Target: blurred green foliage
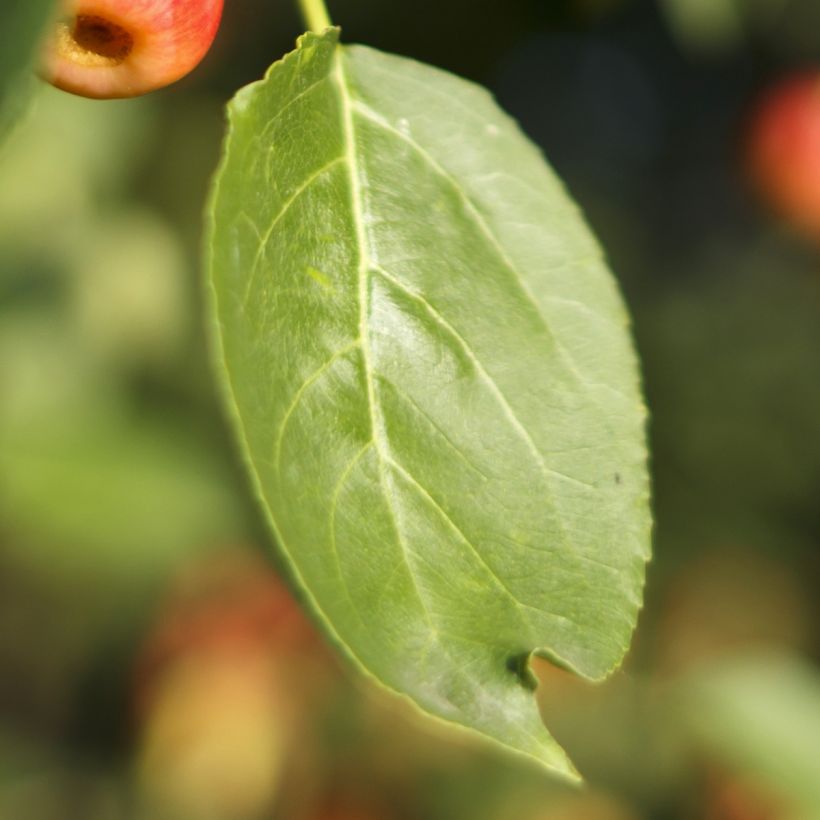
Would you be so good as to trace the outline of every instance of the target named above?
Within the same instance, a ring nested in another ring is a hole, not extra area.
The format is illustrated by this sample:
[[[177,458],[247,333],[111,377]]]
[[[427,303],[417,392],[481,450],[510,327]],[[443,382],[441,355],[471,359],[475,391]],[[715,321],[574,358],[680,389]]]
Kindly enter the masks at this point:
[[[97,819],[175,816],[171,805],[146,804],[145,794],[169,796],[150,761],[173,761],[180,785],[242,809],[246,817],[519,820],[813,819],[819,817],[818,594],[820,563],[820,254],[771,218],[750,196],[739,162],[748,106],[760,87],[798,66],[820,65],[816,0],[737,0],[731,6],[667,0],[390,3],[348,0],[330,4],[348,39],[422,58],[489,84],[545,151],[587,211],[625,288],[640,345],[650,408],[657,525],[647,604],[626,670],[602,687],[587,687],[544,664],[540,697],[548,724],[587,777],[588,789],[576,792],[423,721],[340,671],[287,605],[261,616],[253,581],[269,572],[264,562],[237,574],[219,562],[226,548],[246,556],[269,550],[217,410],[206,362],[198,279],[200,220],[208,177],[217,160],[225,99],[291,46],[299,26],[290,3],[239,0],[229,5],[217,46],[197,74],[148,100],[95,104],[43,89],[0,152],[0,819],[5,820]],[[220,726],[249,732],[223,748],[247,750],[220,757]],[[260,739],[273,723],[284,754],[277,758]],[[276,623],[275,636],[259,640],[259,621]],[[235,820],[239,813],[213,810],[208,817]]]
[[[687,47],[705,53],[718,53],[741,48],[751,40],[765,41],[771,48],[793,53],[811,55],[817,49],[816,32],[820,22],[820,7],[809,0],[660,0],[675,33]]]
[[[199,412],[140,385],[151,378],[176,383],[194,346],[190,264],[176,234],[157,214],[122,197],[130,163],[134,161],[151,116],[138,105],[103,107],[48,90],[41,93],[36,110],[7,144],[0,167],[9,180],[0,193],[0,247],[9,250],[0,276],[3,322],[0,329],[0,392],[6,398],[0,408],[0,510],[5,526],[48,551],[48,560],[132,574],[138,568],[153,572],[167,555],[242,534],[241,517],[226,458],[196,429]]]
[[[698,741],[714,755],[763,785],[773,794],[789,805],[784,811],[803,818],[816,817],[820,806],[820,780],[817,776],[820,757],[820,673],[810,664],[786,654],[760,653],[724,658],[697,671],[682,684],[687,702],[687,718]]]
[[[44,29],[44,22],[49,16],[55,0],[6,0],[0,12],[0,140],[4,137],[8,129],[24,108],[34,83],[30,73],[31,67],[36,59],[37,48]]]

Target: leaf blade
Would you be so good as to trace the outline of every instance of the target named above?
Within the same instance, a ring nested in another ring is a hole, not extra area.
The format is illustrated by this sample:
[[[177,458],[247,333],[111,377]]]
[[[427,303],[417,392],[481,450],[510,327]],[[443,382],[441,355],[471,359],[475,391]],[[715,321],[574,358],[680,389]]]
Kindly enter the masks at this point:
[[[638,396],[636,368],[618,295],[595,244],[538,153],[484,91],[430,68],[362,48],[341,49],[334,34],[307,35],[264,81],[241,92],[233,106],[232,130],[211,201],[211,295],[230,406],[245,441],[245,456],[281,547],[284,549],[327,627],[364,669],[393,690],[406,693],[426,712],[473,729],[568,776],[574,769],[542,725],[532,696],[515,671],[534,650],[592,678],[602,677],[622,659],[638,609],[648,549],[643,413]],[[585,330],[592,326],[599,343],[591,353],[572,331],[574,350],[558,339],[545,320],[546,306],[533,284],[533,270],[549,272],[534,281],[556,305],[577,302]],[[507,176],[542,212],[558,216],[561,231],[525,218]],[[453,99],[467,99],[484,119],[479,135],[466,115],[460,121],[446,115]],[[623,520],[627,547],[614,552],[603,542],[607,525]],[[566,263],[579,269],[575,284],[564,282],[556,273]],[[577,475],[579,445],[595,454]],[[600,371],[614,365],[616,387]],[[498,138],[501,148],[484,150],[487,138]],[[571,533],[593,512],[594,525]],[[607,623],[597,616],[597,606],[609,609]],[[547,246],[532,237],[546,229]],[[577,290],[587,280],[590,299]]]

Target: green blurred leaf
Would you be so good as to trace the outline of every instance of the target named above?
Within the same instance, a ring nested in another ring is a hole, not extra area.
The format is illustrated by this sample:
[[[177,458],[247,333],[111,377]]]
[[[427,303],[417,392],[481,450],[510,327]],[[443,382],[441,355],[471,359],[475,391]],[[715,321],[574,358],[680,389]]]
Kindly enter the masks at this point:
[[[237,540],[246,533],[243,511],[229,479],[230,466],[190,420],[167,412],[152,414],[130,401],[121,384],[99,368],[86,350],[87,340],[76,335],[57,311],[0,313],[0,457],[0,523],[11,536],[5,548],[25,550],[26,560],[58,567],[93,568],[97,577],[128,577],[132,584],[153,580],[187,552]]]
[[[27,76],[45,27],[54,5],[54,0],[4,0],[0,12],[0,138],[20,112],[30,91],[33,80]]]
[[[754,41],[767,43],[768,47],[793,56],[816,59],[819,42],[818,29],[820,22],[820,5],[814,0],[659,0],[665,14],[673,31],[684,46],[701,53],[718,53],[730,51]]]
[[[189,263],[172,226],[153,211],[123,202],[122,189],[153,129],[153,108],[143,102],[103,105],[46,88],[37,105],[4,146],[0,166],[0,528],[6,536],[3,549],[56,574],[75,567],[80,575],[106,576],[121,605],[123,588],[146,591],[187,552],[243,537],[248,530],[221,438],[208,438],[209,395],[186,396],[185,381],[199,366],[192,354]]]
[[[95,220],[93,241],[71,261],[76,268],[72,308],[77,321],[78,329],[88,349],[88,356],[125,365],[147,363],[167,367],[184,348],[183,341],[190,329],[191,309],[186,288],[187,262],[177,237],[167,224],[148,211],[124,209],[119,213]]]
[[[131,567],[137,562],[151,563],[159,557],[235,537],[237,518],[232,516],[231,497],[219,479],[219,473],[209,457],[195,457],[197,441],[171,425],[122,426],[115,420],[88,418],[82,426],[38,439],[39,448],[30,441],[15,447],[5,444],[1,461],[4,484],[11,491],[3,494],[3,518],[7,525],[23,522],[28,532],[35,532],[52,541],[99,553],[100,549],[119,557],[118,566]]]
[[[700,743],[721,761],[759,779],[788,802],[792,803],[797,813],[789,816],[806,820],[820,816],[820,674],[816,668],[796,656],[774,652],[761,652],[725,659],[708,665],[685,684],[686,716],[691,730]]]
[[[687,45],[706,50],[722,50],[736,45],[743,40],[744,33],[743,24],[744,20],[742,4],[737,0],[660,0],[671,25],[676,33]]]
[[[266,80],[241,91],[231,106],[232,127],[213,198],[210,262],[223,375],[252,473],[281,546],[328,628],[355,659],[388,688],[407,694],[427,712],[479,732],[570,777],[574,769],[542,724],[530,688],[528,657],[533,650],[589,678],[603,678],[619,663],[630,640],[641,598],[649,531],[643,409],[623,305],[597,245],[539,153],[482,89],[430,67],[360,47],[341,49],[333,31],[301,38],[298,49],[273,67]]]
[[[68,249],[79,254],[87,252],[88,229],[100,231],[96,223],[100,216],[108,217],[125,190],[154,135],[155,127],[154,105],[152,99],[98,101],[81,98],[44,85],[30,114],[14,131],[0,153],[0,250],[19,245],[61,255]]]
[[[148,413],[144,407],[132,406],[121,384],[99,369],[85,351],[85,340],[68,333],[57,316],[47,313],[0,318],[0,395],[5,396],[0,408],[0,521],[9,538],[3,543],[6,550],[16,551],[28,563],[47,565],[54,572],[76,567],[81,574],[92,568],[96,577],[127,579],[132,587],[155,580],[186,553],[243,538],[247,532],[243,510],[230,480],[230,466],[221,456],[219,446],[208,440],[191,420],[165,411]]]

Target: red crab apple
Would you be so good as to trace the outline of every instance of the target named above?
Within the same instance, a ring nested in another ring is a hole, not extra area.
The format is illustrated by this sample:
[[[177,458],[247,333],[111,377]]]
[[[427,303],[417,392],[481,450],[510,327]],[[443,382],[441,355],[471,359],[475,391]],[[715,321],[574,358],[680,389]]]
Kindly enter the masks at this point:
[[[753,182],[770,206],[801,231],[820,240],[820,70],[795,74],[776,84],[763,95],[753,115],[748,136],[747,155],[748,168]]]
[[[60,14],[47,44],[43,70],[44,77],[58,88],[83,96],[97,98],[116,98],[137,96],[173,83],[195,68],[207,52],[217,32],[222,14],[223,0],[63,0]]]

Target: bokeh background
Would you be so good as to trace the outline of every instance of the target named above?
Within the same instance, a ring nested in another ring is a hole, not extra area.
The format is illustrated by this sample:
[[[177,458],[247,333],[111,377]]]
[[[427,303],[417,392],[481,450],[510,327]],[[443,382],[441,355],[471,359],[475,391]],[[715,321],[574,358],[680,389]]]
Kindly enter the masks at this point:
[[[651,414],[656,533],[645,608],[626,666],[604,685],[592,687],[542,664],[539,696],[547,722],[587,778],[584,789],[568,787],[532,767],[426,721],[358,677],[313,630],[278,575],[276,559],[221,418],[207,361],[199,270],[201,218],[210,173],[217,164],[226,99],[290,48],[303,26],[287,0],[229,0],[216,46],[199,70],[176,86],[141,100],[94,103],[40,88],[27,115],[0,151],[0,820],[461,820],[817,820],[820,816],[820,241],[773,213],[752,185],[745,156],[759,95],[798,72],[820,69],[820,2],[802,0],[330,0],[330,11],[348,39],[431,62],[488,85],[545,152],[585,211],[606,249],[632,310]]]

